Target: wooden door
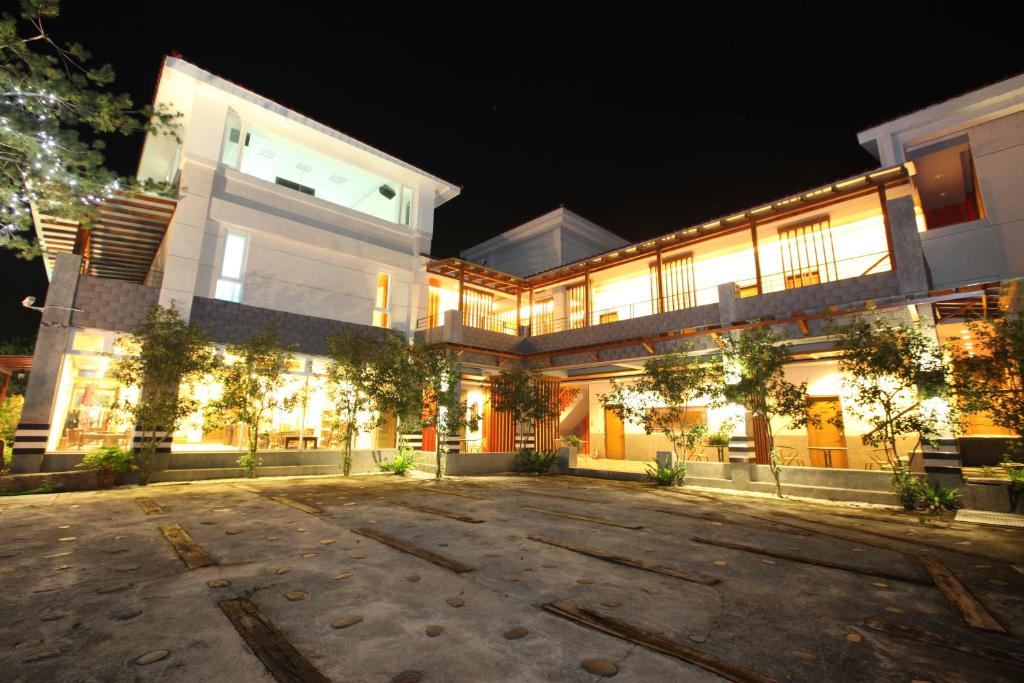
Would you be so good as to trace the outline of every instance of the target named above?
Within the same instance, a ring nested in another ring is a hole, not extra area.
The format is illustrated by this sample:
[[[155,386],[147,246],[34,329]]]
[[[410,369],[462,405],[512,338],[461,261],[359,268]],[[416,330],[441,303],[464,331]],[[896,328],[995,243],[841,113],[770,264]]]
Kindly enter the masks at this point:
[[[394,415],[386,415],[383,422],[375,429],[374,436],[374,449],[396,448],[397,439],[397,423]]]
[[[818,419],[819,425],[808,424],[808,449],[812,467],[822,467],[826,465],[824,448],[835,449],[830,451],[832,467],[839,468],[848,468],[845,433],[842,426],[841,415],[841,403],[837,397],[816,397],[811,399],[809,415]],[[836,425],[836,416],[840,417]]]
[[[616,412],[608,407],[604,409],[605,433],[605,446],[606,452],[605,456],[610,459],[624,459],[624,428],[622,420]]]
[[[755,462],[758,464],[769,464],[769,435],[766,422],[761,416],[753,415],[751,420],[754,438],[755,452]]]

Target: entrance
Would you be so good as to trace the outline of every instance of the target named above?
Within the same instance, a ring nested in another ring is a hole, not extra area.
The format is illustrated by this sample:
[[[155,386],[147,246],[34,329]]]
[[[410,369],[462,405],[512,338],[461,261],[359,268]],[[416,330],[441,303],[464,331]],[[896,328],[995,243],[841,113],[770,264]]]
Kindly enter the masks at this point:
[[[837,397],[822,397],[820,398],[811,398],[811,404],[808,410],[809,415],[819,421],[819,425],[808,424],[808,450],[812,467],[823,467],[848,468],[848,463],[846,443],[842,420],[841,403]]]
[[[609,407],[605,407],[604,413],[605,431],[605,439],[606,457],[609,459],[624,459],[624,428],[622,420],[616,412]]]

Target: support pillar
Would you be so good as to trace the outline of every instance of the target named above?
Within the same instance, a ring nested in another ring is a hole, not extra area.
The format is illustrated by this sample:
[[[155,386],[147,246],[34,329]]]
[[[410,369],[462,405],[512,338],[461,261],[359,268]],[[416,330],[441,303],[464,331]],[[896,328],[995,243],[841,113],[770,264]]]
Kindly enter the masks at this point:
[[[751,469],[756,466],[756,455],[755,442],[753,434],[753,421],[752,416],[747,410],[737,409],[737,415],[742,414],[743,418],[734,428],[728,449],[728,459],[731,479],[742,489],[747,489],[751,479]]]
[[[24,406],[16,432],[12,451],[11,474],[34,473],[40,471],[51,427],[51,413],[58,385],[64,352],[67,347],[72,314],[82,261],[81,255],[58,254],[48,290],[34,352],[33,365],[26,388]]]
[[[920,236],[917,230],[917,225],[912,195],[885,200],[883,216],[888,226],[888,239],[891,243],[892,266],[896,273],[901,293],[914,294],[926,292],[929,288],[929,279]]]

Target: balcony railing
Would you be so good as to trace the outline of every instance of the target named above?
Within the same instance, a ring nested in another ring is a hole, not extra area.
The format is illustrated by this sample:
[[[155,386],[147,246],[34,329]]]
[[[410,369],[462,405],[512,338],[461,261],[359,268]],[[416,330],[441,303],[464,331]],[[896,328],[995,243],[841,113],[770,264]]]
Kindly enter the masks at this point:
[[[741,298],[865,276],[892,270],[889,252],[876,252],[840,260],[825,262],[809,267],[761,275],[761,288],[758,292],[758,278],[751,278],[735,282],[736,296]],[[662,298],[660,307],[658,299],[647,299],[591,310],[589,325],[594,326],[718,303],[718,284]],[[557,318],[538,315],[533,317],[531,335],[537,336],[587,327],[585,312],[578,311],[567,316]],[[512,335],[519,334],[514,322],[509,322],[506,317],[473,314],[463,312],[463,326]],[[417,322],[417,329],[423,330],[444,325],[444,313],[420,318]],[[525,318],[522,326],[527,327],[528,322]]]
[[[890,254],[886,251],[871,253],[835,261],[828,261],[817,264],[769,274],[762,274],[760,293],[757,289],[757,278],[736,281],[737,296],[743,298],[750,296],[788,290],[806,286],[844,280],[892,270]]]

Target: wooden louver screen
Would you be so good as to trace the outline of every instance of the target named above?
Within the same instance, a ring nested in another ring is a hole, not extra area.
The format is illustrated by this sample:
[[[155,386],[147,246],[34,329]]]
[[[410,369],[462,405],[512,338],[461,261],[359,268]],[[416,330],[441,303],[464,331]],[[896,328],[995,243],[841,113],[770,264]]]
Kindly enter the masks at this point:
[[[780,229],[779,234],[784,283],[784,289],[790,289],[825,282],[830,282],[838,279],[837,266],[829,220],[825,218],[814,222]]]
[[[548,299],[534,304],[532,313],[533,317],[532,328],[532,335],[538,335],[548,334],[554,331],[554,303],[552,299]]]
[[[662,281],[661,294],[664,311],[672,311],[696,306],[696,292],[693,257],[690,253],[663,262],[661,267],[662,275]],[[656,267],[652,265],[651,270],[652,282],[656,282]],[[657,297],[656,289],[653,298]]]
[[[577,329],[585,326],[586,322],[586,287],[584,283],[567,287],[566,296],[569,324],[569,329]]]
[[[463,324],[467,326],[482,329],[489,329],[497,322],[492,319],[493,303],[493,294],[466,288],[463,293]]]

